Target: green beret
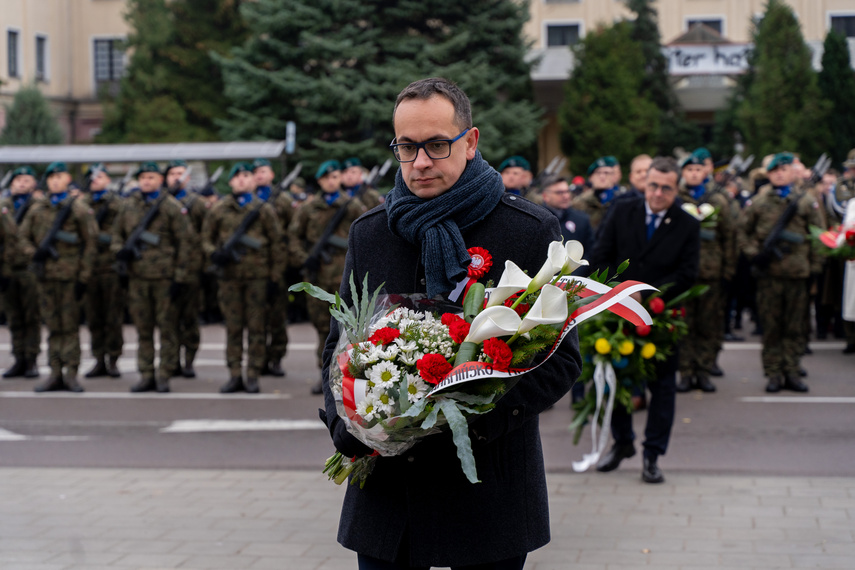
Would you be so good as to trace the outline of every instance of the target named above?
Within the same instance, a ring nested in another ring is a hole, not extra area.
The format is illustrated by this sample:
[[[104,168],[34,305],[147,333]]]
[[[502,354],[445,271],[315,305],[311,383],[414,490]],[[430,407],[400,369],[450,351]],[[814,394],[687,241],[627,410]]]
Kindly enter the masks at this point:
[[[189,167],[186,161],[179,159],[175,160],[171,160],[167,165],[163,172],[163,175],[166,176],[170,169],[177,167]]]
[[[142,173],[153,172],[160,174],[162,174],[158,166],[155,162],[142,162],[135,173],[137,177]]]
[[[16,177],[20,175],[27,175],[31,176],[35,178],[36,174],[33,168],[29,166],[21,166],[13,171],[10,179],[10,183]]]
[[[51,162],[48,166],[45,172],[45,176],[49,176],[52,174],[62,172],[68,172],[67,166],[65,162]]]
[[[531,167],[529,162],[523,157],[519,156],[512,156],[505,159],[500,165],[498,171],[501,172],[505,169],[511,167],[517,167],[525,169],[523,170],[531,171]]]
[[[321,164],[317,171],[316,170],[315,179],[318,180],[331,173],[336,171],[340,171],[341,167],[340,163],[336,160],[327,160]]]
[[[359,158],[355,157],[350,158],[346,159],[342,162],[342,170],[344,170],[354,166],[361,167],[362,164]]]
[[[680,163],[680,169],[682,169],[689,165],[704,165],[704,159],[697,154],[693,152],[685,157]]]
[[[791,153],[787,152],[784,152],[776,154],[767,166],[766,171],[770,172],[783,165],[790,164],[794,163],[794,157]]]
[[[702,162],[708,159],[712,158],[710,151],[704,147],[700,147],[695,149],[692,154],[698,156]]]
[[[591,176],[598,168],[615,166],[616,163],[608,159],[613,159],[613,157],[601,157],[596,160],[588,167],[587,172],[587,176]]]
[[[99,162],[99,163],[90,164],[85,173],[85,176],[89,177],[93,177],[99,172],[106,172],[106,168],[104,164]]]
[[[619,165],[619,162],[615,156],[609,155],[607,156],[602,157],[604,161],[606,161],[607,166],[615,167]]]
[[[230,171],[228,176],[228,180],[230,180],[236,175],[241,172],[246,172],[253,173],[253,164],[246,162],[239,162],[234,164]]]
[[[268,167],[272,168],[270,161],[264,158],[256,158],[252,163],[253,170],[257,169],[261,167]]]

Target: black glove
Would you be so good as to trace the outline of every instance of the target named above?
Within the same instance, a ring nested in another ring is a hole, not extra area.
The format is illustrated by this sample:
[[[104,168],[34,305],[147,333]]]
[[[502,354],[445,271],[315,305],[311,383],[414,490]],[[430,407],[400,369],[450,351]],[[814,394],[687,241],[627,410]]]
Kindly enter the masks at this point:
[[[279,294],[280,288],[278,283],[273,281],[268,281],[267,286],[267,301],[272,303],[276,298]]]
[[[50,255],[48,249],[39,247],[36,251],[33,256],[33,261],[37,263],[42,263],[47,260]]]
[[[360,457],[372,454],[374,451],[348,432],[344,423],[337,415],[333,420],[333,426],[330,430],[335,448],[345,456],[351,458],[356,457]],[[327,426],[327,415],[325,410],[319,408],[319,417]]]
[[[129,286],[129,277],[126,273],[126,275],[120,275],[119,278],[119,283],[120,287],[124,290],[127,290]]]
[[[87,288],[87,284],[79,281],[75,283],[74,290],[74,296],[76,301],[82,300],[86,292]]]
[[[177,301],[181,297],[185,290],[185,285],[181,283],[173,282],[169,286],[168,294],[171,301]]]
[[[10,279],[7,277],[4,276],[0,277],[0,293],[5,292],[8,288],[10,283]]]
[[[134,259],[134,255],[132,250],[127,248],[122,248],[118,253],[117,251],[116,257],[117,261],[123,262],[127,263],[132,261]]]
[[[212,263],[220,267],[224,267],[229,263],[230,259],[227,253],[219,249],[211,254],[211,259]]]

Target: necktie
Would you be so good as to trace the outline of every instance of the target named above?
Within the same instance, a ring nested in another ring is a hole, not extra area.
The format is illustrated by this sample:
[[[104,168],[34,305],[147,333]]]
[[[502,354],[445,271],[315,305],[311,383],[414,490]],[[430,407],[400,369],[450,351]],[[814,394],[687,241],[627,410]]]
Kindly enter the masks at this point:
[[[649,242],[656,228],[656,222],[658,217],[656,214],[652,214],[648,223],[647,224],[647,239]]]

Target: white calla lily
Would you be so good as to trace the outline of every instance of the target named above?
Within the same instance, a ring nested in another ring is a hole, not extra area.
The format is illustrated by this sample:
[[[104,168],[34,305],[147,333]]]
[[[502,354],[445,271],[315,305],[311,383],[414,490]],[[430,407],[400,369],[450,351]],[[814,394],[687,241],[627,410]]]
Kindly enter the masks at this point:
[[[520,326],[521,320],[518,314],[514,310],[504,306],[495,306],[486,308],[475,317],[471,323],[470,330],[464,342],[481,343],[490,338],[502,336],[510,336],[516,333]]]
[[[563,323],[568,317],[568,313],[567,300],[565,291],[555,286],[548,284],[543,286],[540,295],[523,319],[517,332],[522,335],[535,327],[542,324],[554,324]]]
[[[709,203],[704,203],[699,206],[698,211],[701,216],[701,219],[705,219],[711,215],[715,212],[715,206]]]
[[[691,203],[685,202],[680,207],[685,211],[700,221],[702,217],[697,206],[697,205]]]
[[[522,271],[516,264],[509,260],[505,261],[505,269],[500,279],[498,284],[491,293],[487,306],[488,308],[500,305],[513,294],[521,290],[526,290],[531,282],[531,278]]]
[[[589,265],[589,262],[583,258],[584,254],[584,246],[578,240],[571,240],[566,243],[564,247],[566,257],[564,265],[561,270],[561,274],[564,275],[570,274],[579,267]]]
[[[544,285],[550,282],[553,278],[563,267],[565,263],[566,257],[565,249],[561,241],[554,241],[549,244],[547,258],[539,271],[529,284],[527,288],[527,292],[531,293],[538,290]]]

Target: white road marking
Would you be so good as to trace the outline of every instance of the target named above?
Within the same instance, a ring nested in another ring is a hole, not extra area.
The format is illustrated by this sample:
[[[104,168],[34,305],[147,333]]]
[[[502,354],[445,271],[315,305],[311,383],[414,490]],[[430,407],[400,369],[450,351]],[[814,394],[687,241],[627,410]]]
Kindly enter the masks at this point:
[[[746,403],[782,403],[789,404],[796,403],[819,404],[855,404],[855,397],[846,397],[792,396],[760,396],[756,397],[743,397],[739,400]]]
[[[289,343],[287,348],[289,352],[292,350],[299,351],[315,351],[317,348],[317,343]],[[201,343],[198,350],[220,350],[225,351],[225,343]],[[138,351],[138,344],[135,342],[127,342],[123,344],[123,351]],[[12,347],[10,343],[0,343],[0,351],[5,351],[10,352]],[[87,351],[91,350],[91,346],[86,343],[81,343],[81,351]],[[47,351],[48,345],[44,341],[41,345],[41,351]],[[159,350],[159,343],[155,343],[155,347]]]
[[[37,393],[29,391],[0,391],[0,398],[36,398],[40,399],[53,398],[82,399],[171,399],[194,400],[280,400],[291,399],[293,395],[286,393],[267,393],[253,394],[237,393],[233,394],[182,392],[172,392],[164,394],[148,392],[141,393],[119,392],[94,392],[88,391],[81,393],[59,392],[51,392]]]
[[[318,420],[187,420],[176,420],[165,428],[161,429],[161,433],[183,433],[241,431],[282,431],[328,429],[325,425]]]
[[[32,441],[83,441],[91,439],[90,437],[86,436],[27,436],[13,432],[0,428],[0,442],[23,441],[31,440]]]
[[[724,350],[733,350],[737,351],[754,350],[758,351],[762,349],[762,342],[726,342],[722,344]],[[808,344],[813,351],[834,350],[841,350],[846,347],[844,342],[820,342]]]

